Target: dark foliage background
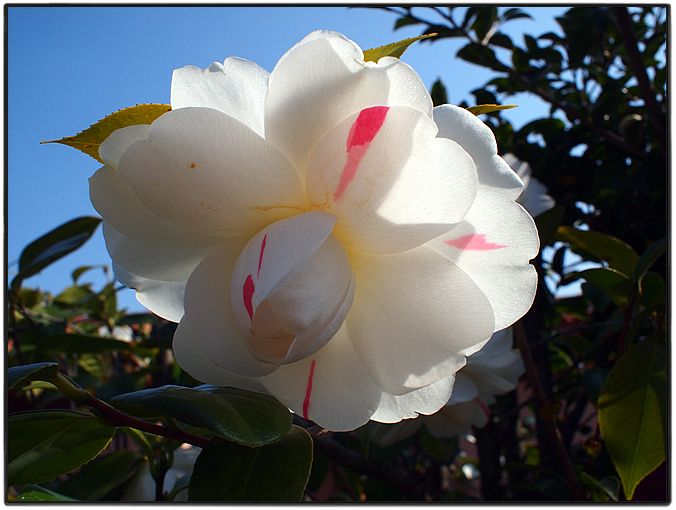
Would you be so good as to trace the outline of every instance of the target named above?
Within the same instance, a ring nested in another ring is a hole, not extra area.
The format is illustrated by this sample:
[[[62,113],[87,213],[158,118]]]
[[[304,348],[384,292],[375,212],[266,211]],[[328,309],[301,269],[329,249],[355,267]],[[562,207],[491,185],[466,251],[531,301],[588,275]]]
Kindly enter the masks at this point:
[[[130,481],[145,470],[155,499],[231,500],[394,501],[569,501],[668,500],[667,315],[667,195],[669,151],[666,43],[669,11],[668,6],[575,6],[557,19],[564,35],[545,33],[514,41],[500,30],[507,22],[528,15],[516,7],[474,6],[468,7],[381,7],[392,13],[396,28],[418,25],[422,33],[440,34],[417,44],[433,44],[443,38],[459,38],[464,44],[455,57],[492,70],[493,78],[473,90],[474,104],[509,104],[511,95],[527,92],[550,104],[549,114],[515,129],[500,111],[481,116],[495,133],[501,153],[511,152],[531,166],[534,176],[545,184],[558,205],[537,218],[543,249],[535,262],[541,277],[535,305],[513,330],[527,369],[516,391],[499,397],[488,425],[468,438],[438,439],[425,430],[385,448],[371,441],[378,430],[373,423],[351,433],[326,433],[288,412],[269,398],[245,392],[192,387],[199,385],[173,362],[171,340],[175,326],[150,314],[127,314],[116,305],[117,284],[112,280],[100,289],[86,283],[88,271],[109,271],[100,267],[75,268],[72,285],[56,295],[23,286],[23,280],[81,246],[99,225],[97,218],[81,218],[61,226],[24,249],[17,276],[7,289],[8,434],[8,501],[115,501],[130,496]],[[164,483],[183,442],[205,447],[202,455],[168,487]],[[438,81],[431,90],[435,104],[455,101]],[[582,281],[580,296],[558,298],[560,287]],[[598,266],[584,271],[570,261],[570,251]],[[240,419],[251,425],[245,431],[226,425]],[[250,468],[243,477],[239,464]]]

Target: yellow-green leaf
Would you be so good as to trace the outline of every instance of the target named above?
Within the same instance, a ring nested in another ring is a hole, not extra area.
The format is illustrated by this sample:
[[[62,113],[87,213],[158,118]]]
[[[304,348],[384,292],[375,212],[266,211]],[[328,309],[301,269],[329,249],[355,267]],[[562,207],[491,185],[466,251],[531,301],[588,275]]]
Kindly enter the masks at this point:
[[[171,106],[166,104],[140,104],[117,111],[107,116],[76,135],[56,140],[45,141],[40,143],[59,143],[70,146],[81,151],[102,163],[98,153],[100,144],[115,130],[132,125],[150,124],[163,114],[171,110]]]
[[[465,108],[469,111],[475,115],[477,115],[516,108],[517,105],[510,104],[506,105],[490,104],[484,104]]]
[[[377,62],[380,58],[388,56],[393,57],[400,58],[409,46],[415,42],[425,39],[437,36],[437,33],[432,33],[405,39],[378,47],[364,50],[364,60],[367,61]]]
[[[601,434],[606,444],[612,460],[620,476],[627,499],[631,500],[638,484],[664,461],[666,453],[666,420],[667,404],[666,355],[660,343],[654,339],[647,339],[637,344],[627,351],[611,371],[598,399],[598,416]]]

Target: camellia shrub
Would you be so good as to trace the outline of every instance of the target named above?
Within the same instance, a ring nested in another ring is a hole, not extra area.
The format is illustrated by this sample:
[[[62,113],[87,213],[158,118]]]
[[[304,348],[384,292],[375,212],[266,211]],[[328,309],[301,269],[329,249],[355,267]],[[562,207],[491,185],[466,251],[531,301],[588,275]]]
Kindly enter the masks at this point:
[[[288,50],[269,74],[255,63],[231,56],[204,69],[188,65],[173,72],[170,104],[141,104],[112,113],[78,134],[56,141],[77,148],[103,165],[90,176],[90,198],[100,217],[76,218],[27,245],[8,289],[7,501],[138,501],[240,502],[245,501],[605,501],[666,499],[665,216],[645,228],[647,207],[664,214],[666,165],[664,57],[665,18],[659,7],[578,7],[558,19],[565,35],[526,36],[523,49],[499,30],[505,22],[528,15],[519,9],[470,7],[457,17],[455,8],[385,8],[397,15],[395,27],[421,25],[423,35],[365,51],[343,34],[318,30]],[[457,57],[494,70],[497,76],[475,92],[476,105],[451,105],[440,80],[429,92],[403,55],[408,45],[430,43],[445,37],[467,39]],[[79,267],[72,272],[72,285],[56,295],[24,286],[24,280],[82,246],[100,226],[113,267]],[[551,114],[515,130],[503,115],[511,93],[534,92],[552,105]],[[150,312],[133,315],[118,308],[115,293],[126,285]],[[558,287],[582,280],[581,295],[561,298]],[[100,289],[85,281],[92,271],[104,271],[108,282]],[[580,270],[568,263],[572,253],[594,267]]]

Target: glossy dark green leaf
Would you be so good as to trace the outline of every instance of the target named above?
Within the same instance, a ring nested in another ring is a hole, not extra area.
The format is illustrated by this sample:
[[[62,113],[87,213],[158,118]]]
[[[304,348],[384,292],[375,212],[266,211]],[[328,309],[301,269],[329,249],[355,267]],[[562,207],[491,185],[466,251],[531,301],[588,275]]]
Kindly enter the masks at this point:
[[[121,450],[100,457],[87,464],[78,472],[61,485],[59,490],[66,495],[82,501],[98,501],[131,478],[143,463],[143,456],[135,451]]]
[[[102,424],[99,420],[90,415],[66,410],[42,410],[10,415],[8,419],[7,466],[7,473],[9,484],[39,483],[51,480],[60,475],[71,471],[95,458],[109,443],[116,429]]]
[[[104,163],[99,154],[99,146],[114,130],[133,125],[150,124],[156,119],[171,109],[170,105],[162,104],[142,104],[122,109],[105,117],[76,135],[57,140],[52,140],[41,143],[58,143],[70,146],[83,152],[100,162]]]
[[[565,283],[569,283],[578,279],[582,278],[606,294],[619,306],[624,306],[628,304],[634,289],[631,280],[622,273],[612,268],[595,268],[566,275],[563,281]]]
[[[240,444],[251,446],[259,446],[276,440],[288,431],[291,425],[291,415],[287,408],[269,396],[233,388],[220,388],[206,385],[195,388],[190,388],[171,385],[119,395],[110,400],[117,407],[142,416],[165,414],[192,425],[205,428],[222,437]]]
[[[434,37],[439,34],[431,33],[415,37],[405,39],[378,47],[364,50],[364,61],[378,62],[382,57],[393,57],[400,58],[410,45],[418,41]]]
[[[557,229],[556,240],[569,243],[572,249],[582,255],[589,255],[608,262],[609,266],[629,277],[633,276],[638,260],[638,256],[630,246],[619,239],[609,235],[593,231],[585,231],[566,226],[562,226]]]
[[[94,232],[102,219],[91,217],[80,217],[63,224],[34,241],[24,248],[19,259],[19,272],[12,282],[12,288],[18,288],[23,280],[37,273],[50,264],[70,253],[78,248],[88,240]]]
[[[58,363],[52,362],[40,362],[27,365],[14,366],[8,368],[7,382],[9,390],[20,387],[31,381],[35,380],[48,381],[58,372],[59,367]]]
[[[290,431],[277,442],[257,448],[251,448],[215,438],[202,451],[195,464],[189,489],[189,501],[220,502],[264,501],[269,502],[300,501],[309,478],[312,462],[312,440],[305,430],[294,425]]]
[[[31,484],[26,486],[17,494],[16,499],[17,502],[28,503],[41,503],[64,502],[73,502],[78,500],[73,499],[40,486]]]
[[[666,390],[666,353],[658,341],[650,339],[635,345],[626,352],[611,371],[598,401],[598,415],[601,433],[606,444],[612,460],[620,476],[627,499],[631,500],[638,483],[664,461],[666,454],[666,417],[667,407]]]
[[[565,207],[558,205],[542,213],[535,218],[535,222],[537,227],[541,248],[547,246],[553,242],[557,230],[561,224],[565,211]]]
[[[666,243],[666,239],[662,239],[650,245],[640,257],[637,263],[634,275],[634,281],[640,282],[643,277],[653,265],[666,251],[667,246]]]

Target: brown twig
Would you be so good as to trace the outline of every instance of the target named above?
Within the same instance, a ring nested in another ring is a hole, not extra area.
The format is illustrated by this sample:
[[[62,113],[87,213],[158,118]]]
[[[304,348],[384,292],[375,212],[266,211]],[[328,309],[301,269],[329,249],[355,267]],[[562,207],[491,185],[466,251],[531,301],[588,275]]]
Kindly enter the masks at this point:
[[[626,6],[619,6],[612,8],[615,15],[616,23],[620,37],[629,57],[629,63],[634,73],[638,83],[639,88],[643,97],[648,115],[661,145],[661,150],[664,151],[665,145],[665,126],[662,122],[662,115],[655,96],[655,92],[651,84],[641,55],[639,51],[636,36],[633,27],[633,22]]]
[[[556,423],[556,416],[551,410],[550,400],[547,396],[543,386],[527,340],[525,331],[521,323],[517,322],[513,327],[518,346],[526,368],[526,372],[532,388],[537,411],[551,440],[555,455],[562,469],[566,482],[575,500],[584,500],[584,491],[578,479],[573,465],[564,446],[561,434]]]
[[[184,431],[171,429],[161,425],[145,421],[117,410],[107,403],[99,399],[89,392],[76,386],[60,373],[57,373],[55,377],[50,380],[65,396],[78,403],[89,406],[97,416],[113,426],[126,426],[156,435],[176,440],[182,443],[187,443],[204,448],[207,444],[209,439],[194,435]]]

